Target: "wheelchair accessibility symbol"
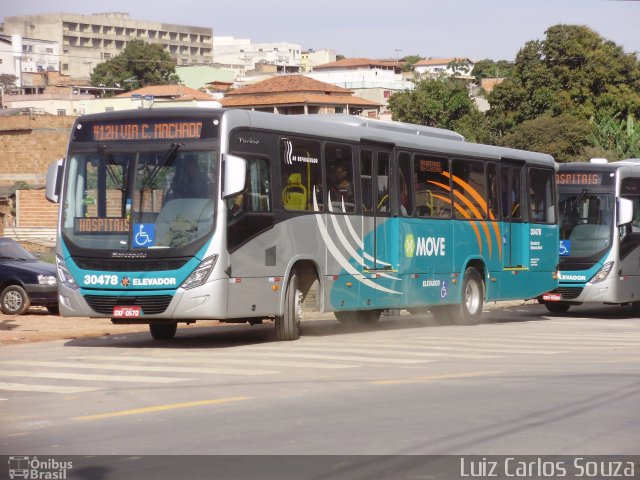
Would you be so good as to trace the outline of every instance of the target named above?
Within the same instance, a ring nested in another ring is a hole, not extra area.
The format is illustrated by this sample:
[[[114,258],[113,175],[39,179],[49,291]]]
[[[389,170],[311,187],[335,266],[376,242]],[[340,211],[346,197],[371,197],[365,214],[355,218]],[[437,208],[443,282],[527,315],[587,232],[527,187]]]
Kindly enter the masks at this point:
[[[133,247],[136,248],[141,248],[150,247],[155,244],[155,224],[137,224],[134,226]]]
[[[442,283],[440,293],[440,297],[443,299],[447,297],[448,295],[447,285],[447,281],[442,281]]]
[[[569,240],[560,240],[559,245],[559,255],[562,256],[569,256],[571,253],[571,241]]]

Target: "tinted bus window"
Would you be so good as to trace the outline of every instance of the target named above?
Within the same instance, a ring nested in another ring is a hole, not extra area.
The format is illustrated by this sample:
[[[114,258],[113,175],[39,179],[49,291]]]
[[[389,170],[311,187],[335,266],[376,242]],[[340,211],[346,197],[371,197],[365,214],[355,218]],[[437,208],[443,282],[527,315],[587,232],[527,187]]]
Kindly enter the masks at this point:
[[[414,160],[415,182],[415,208],[417,215],[421,217],[444,218],[451,218],[451,206],[449,176],[449,167],[447,159],[436,159],[432,157],[421,155],[415,155]]]
[[[280,143],[281,165],[281,199],[284,210],[305,211],[313,210],[313,196],[315,196],[319,210],[323,210],[322,200],[322,176],[320,164],[320,142],[294,138],[281,138]]]
[[[555,223],[555,198],[553,184],[553,180],[555,173],[549,170],[532,168],[529,171],[529,218],[531,222],[540,223]]]
[[[493,220],[499,218],[499,195],[497,173],[497,166],[493,163],[489,163],[487,166],[487,184],[488,188],[487,197],[488,218]]]
[[[355,212],[355,201],[353,181],[353,165],[352,150],[351,146],[347,145],[331,143],[325,144],[325,159],[328,201],[333,212]]]
[[[454,196],[453,198],[455,206],[454,212],[455,218],[466,219],[473,219],[486,218],[485,168],[485,164],[481,162],[455,159],[453,163],[452,175]]]
[[[400,207],[400,214],[403,216],[413,216],[413,193],[411,187],[413,183],[412,179],[411,160],[410,154],[406,152],[401,152],[398,156],[398,165],[399,167],[397,180],[398,182],[398,190],[400,197],[399,201]]]

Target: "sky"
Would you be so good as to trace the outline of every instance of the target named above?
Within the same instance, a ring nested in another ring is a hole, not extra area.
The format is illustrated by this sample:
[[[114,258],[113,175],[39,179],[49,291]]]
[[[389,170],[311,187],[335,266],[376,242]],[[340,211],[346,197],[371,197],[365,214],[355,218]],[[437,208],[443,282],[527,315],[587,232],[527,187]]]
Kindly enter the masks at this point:
[[[299,44],[303,50],[329,48],[349,58],[394,59],[414,54],[426,58],[443,58],[462,57],[476,61],[484,59],[501,60],[514,60],[517,53],[528,41],[545,39],[545,31],[551,26],[559,24],[586,25],[607,40],[613,41],[627,53],[640,52],[640,0],[418,0],[246,0],[157,0],[151,1],[114,0],[91,2],[76,0],[15,0],[5,1],[0,10],[0,17],[62,12],[84,14],[111,12],[127,12],[132,19],[212,28],[215,36],[230,36],[250,39],[255,43],[288,42]]]

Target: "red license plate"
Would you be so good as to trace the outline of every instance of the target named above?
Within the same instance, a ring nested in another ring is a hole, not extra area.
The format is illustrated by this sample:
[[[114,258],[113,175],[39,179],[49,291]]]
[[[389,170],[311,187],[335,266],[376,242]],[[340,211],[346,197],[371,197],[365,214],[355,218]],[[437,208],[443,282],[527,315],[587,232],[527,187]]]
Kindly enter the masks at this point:
[[[137,306],[114,306],[112,314],[113,318],[136,318],[141,316],[142,312],[141,307]]]
[[[553,302],[557,302],[562,300],[562,298],[561,294],[553,293],[547,293],[542,296],[543,301]]]

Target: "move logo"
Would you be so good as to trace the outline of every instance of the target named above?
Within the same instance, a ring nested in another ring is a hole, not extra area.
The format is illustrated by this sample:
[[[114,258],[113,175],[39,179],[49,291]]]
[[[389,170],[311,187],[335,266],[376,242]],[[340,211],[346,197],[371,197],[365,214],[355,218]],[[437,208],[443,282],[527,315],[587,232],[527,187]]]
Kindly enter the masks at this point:
[[[409,234],[405,237],[404,248],[406,257],[410,258],[414,256],[440,256],[444,257],[446,254],[446,239],[443,237],[420,237],[414,238],[413,234]]]

